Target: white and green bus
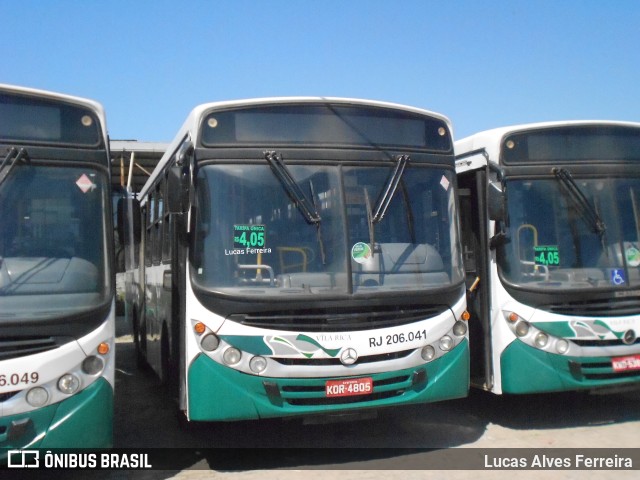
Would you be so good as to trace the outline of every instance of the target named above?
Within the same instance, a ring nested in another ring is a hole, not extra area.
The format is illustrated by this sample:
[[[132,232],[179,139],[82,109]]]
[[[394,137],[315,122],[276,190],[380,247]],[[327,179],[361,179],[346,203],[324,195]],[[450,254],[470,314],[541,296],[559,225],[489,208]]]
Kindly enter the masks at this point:
[[[98,103],[80,98],[0,84],[0,148],[3,154],[0,169],[0,457],[7,449],[48,448],[110,447],[112,443],[114,376],[114,332],[113,234],[110,192],[110,164],[104,111]]]
[[[459,238],[454,157],[450,122],[444,116],[414,108],[363,100],[306,97],[261,99],[207,104],[195,107],[131,207],[122,233],[129,239],[126,310],[132,324],[139,359],[148,364],[176,391],[180,409],[189,421],[220,421],[340,413],[372,413],[379,407],[441,400],[467,396],[469,365],[465,290]]]
[[[525,393],[578,390],[597,390],[601,392],[640,387],[640,147],[640,124],[616,122],[555,122],[501,128],[482,132],[455,142],[465,263],[469,295],[472,384],[496,393]]]

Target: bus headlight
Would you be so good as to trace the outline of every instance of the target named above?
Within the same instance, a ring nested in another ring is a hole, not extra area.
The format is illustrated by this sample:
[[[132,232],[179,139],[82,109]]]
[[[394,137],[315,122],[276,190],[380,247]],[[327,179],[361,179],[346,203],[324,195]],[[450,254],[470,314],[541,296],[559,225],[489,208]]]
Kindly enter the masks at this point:
[[[524,321],[519,321],[521,322],[518,322],[515,328],[516,335],[519,337],[523,337],[527,335],[529,331],[530,326],[528,322]]]
[[[207,334],[202,338],[201,343],[201,347],[205,350],[210,352],[216,350],[218,347],[220,342],[217,336],[213,334]]]
[[[103,370],[104,366],[104,360],[101,358],[93,355],[88,357],[84,360],[82,364],[82,368],[83,372],[89,375],[95,375],[99,373]]]
[[[453,329],[453,333],[457,336],[462,336],[466,334],[467,330],[467,326],[465,322],[458,320],[454,325]]]
[[[260,373],[264,371],[266,369],[267,365],[267,361],[264,357],[258,356],[254,356],[256,357],[251,358],[249,365],[251,369],[254,373]]]
[[[77,392],[80,386],[80,381],[77,376],[67,373],[59,378],[57,385],[59,390],[63,393],[71,395]]]
[[[426,345],[428,346],[423,347],[421,351],[421,355],[424,361],[432,361],[436,354],[435,348],[430,345]]]
[[[46,389],[42,387],[34,387],[27,392],[26,398],[27,402],[33,407],[42,407],[47,403],[49,399],[49,395]]]
[[[228,365],[234,365],[240,362],[242,355],[241,351],[234,347],[230,347],[225,350],[223,354],[223,358],[224,362]]]
[[[563,354],[567,352],[569,348],[569,342],[563,339],[561,339],[557,341],[556,345],[556,349],[558,353]]]
[[[535,339],[535,343],[538,348],[544,348],[547,344],[549,340],[549,336],[545,333],[544,332],[540,332],[536,335]]]
[[[440,339],[439,344],[440,349],[444,351],[448,351],[452,348],[454,344],[453,340],[450,336],[446,335]]]

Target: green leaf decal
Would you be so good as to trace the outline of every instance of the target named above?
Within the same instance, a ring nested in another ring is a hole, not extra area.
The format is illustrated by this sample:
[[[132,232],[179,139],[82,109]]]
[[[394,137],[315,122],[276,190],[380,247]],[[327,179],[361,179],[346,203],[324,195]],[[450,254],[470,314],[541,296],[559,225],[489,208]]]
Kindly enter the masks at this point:
[[[333,349],[328,349],[323,346],[314,339],[308,336],[301,334],[299,334],[296,340],[307,342],[319,348],[332,357],[336,357],[339,352],[340,352],[341,348]]]

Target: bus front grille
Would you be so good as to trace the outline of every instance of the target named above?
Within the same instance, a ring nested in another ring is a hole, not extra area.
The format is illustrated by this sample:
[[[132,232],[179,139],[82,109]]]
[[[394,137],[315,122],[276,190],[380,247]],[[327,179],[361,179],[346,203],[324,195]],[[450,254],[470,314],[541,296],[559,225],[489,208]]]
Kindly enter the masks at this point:
[[[541,310],[561,315],[572,315],[590,317],[604,317],[634,315],[640,313],[640,297],[599,299],[578,301],[572,301],[555,304],[542,305],[538,307]]]
[[[569,367],[570,371],[574,378],[581,381],[587,380],[594,381],[602,381],[623,380],[640,379],[640,370],[615,371],[612,366],[611,362],[601,361],[589,362],[569,361]]]
[[[350,308],[318,309],[272,313],[232,314],[229,319],[247,326],[289,331],[312,332],[330,331],[334,332],[347,331],[354,331],[385,328],[407,324],[434,317],[448,310],[445,305],[430,307],[380,307],[367,310]]]
[[[13,392],[9,392],[0,394],[0,403],[3,403],[4,401],[8,400],[17,394],[20,391],[15,391]]]
[[[410,391],[426,387],[427,383],[426,372],[416,372],[413,376],[405,374],[373,380],[373,392],[369,394],[331,397],[326,396],[326,380],[320,379],[303,384],[291,383],[284,381],[279,385],[271,384],[265,385],[267,395],[274,404],[298,407],[344,405],[349,405],[379,401],[399,397]]]
[[[629,344],[624,343],[622,339],[609,339],[605,340],[595,339],[590,339],[584,340],[571,338],[570,341],[582,347],[612,347],[634,345],[640,345],[640,336],[633,343]]]
[[[271,357],[271,359],[283,365],[290,366],[340,366],[342,364],[339,358],[322,358],[318,359],[308,358],[285,358]],[[359,357],[356,363],[358,364],[379,362],[399,359],[407,356],[415,350],[404,350],[406,351],[392,352],[383,354],[366,356]]]
[[[288,399],[287,403],[292,406],[316,406],[339,405],[344,405],[355,404],[363,402],[377,401],[397,397],[403,394],[403,389],[383,392],[366,395],[343,397],[325,398],[327,397],[310,398]]]
[[[8,337],[0,339],[0,361],[5,360],[38,354],[44,352],[55,349],[62,345],[74,340],[72,338],[64,337]]]

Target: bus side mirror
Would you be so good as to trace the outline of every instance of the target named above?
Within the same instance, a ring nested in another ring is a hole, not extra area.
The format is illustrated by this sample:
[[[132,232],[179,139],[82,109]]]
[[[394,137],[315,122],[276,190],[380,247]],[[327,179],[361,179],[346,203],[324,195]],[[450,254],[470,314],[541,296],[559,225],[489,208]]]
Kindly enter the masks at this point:
[[[490,220],[499,221],[503,221],[506,219],[505,194],[496,183],[490,182],[488,186],[488,198],[487,207]]]
[[[120,241],[122,245],[130,245],[139,243],[141,238],[141,210],[139,200],[132,198],[122,198],[118,200],[117,209],[117,229]]]
[[[185,140],[176,153],[176,164],[169,168],[168,181],[167,206],[169,213],[174,214],[181,214],[187,211],[190,199],[189,195],[191,184],[191,173],[194,168],[192,155],[194,150],[193,145],[189,140]]]
[[[169,169],[167,180],[168,181],[167,200],[167,206],[169,214],[182,214],[187,210],[189,202],[189,178],[188,169],[178,166],[174,166]]]

